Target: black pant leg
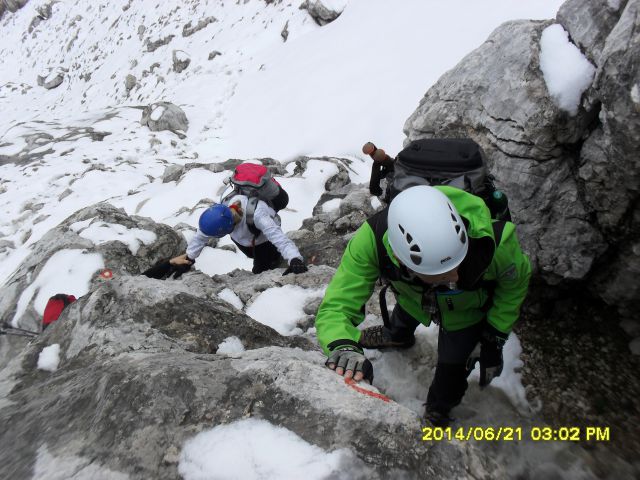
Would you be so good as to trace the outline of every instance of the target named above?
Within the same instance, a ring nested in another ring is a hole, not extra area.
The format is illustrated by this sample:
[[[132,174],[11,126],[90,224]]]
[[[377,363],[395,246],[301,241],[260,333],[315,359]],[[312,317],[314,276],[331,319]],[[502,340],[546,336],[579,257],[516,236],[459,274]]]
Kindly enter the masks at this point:
[[[232,238],[232,240],[239,250],[243,253],[249,258],[254,258],[254,247],[247,247],[242,245],[237,242]]]
[[[388,328],[393,339],[397,341],[409,340],[414,336],[414,332],[420,323],[419,321],[414,318],[400,306],[397,302],[390,318],[390,319]]]
[[[466,368],[467,360],[480,340],[483,324],[481,322],[466,328],[455,331],[446,331],[440,327],[438,342],[438,361],[434,378],[428,392],[427,403],[427,409],[436,411],[446,414],[454,407],[460,403],[468,387],[467,378],[470,372]]]
[[[255,274],[276,268],[280,262],[281,257],[276,247],[272,243],[267,241],[267,242],[255,246],[254,251],[254,259],[252,272]]]

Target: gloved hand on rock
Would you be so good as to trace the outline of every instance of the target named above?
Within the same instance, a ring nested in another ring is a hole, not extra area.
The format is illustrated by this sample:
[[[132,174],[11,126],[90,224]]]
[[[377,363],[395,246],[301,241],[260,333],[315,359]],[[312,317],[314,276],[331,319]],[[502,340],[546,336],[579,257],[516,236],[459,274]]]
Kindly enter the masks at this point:
[[[295,258],[290,261],[289,267],[284,271],[283,276],[291,273],[298,274],[303,273],[309,271],[305,264],[303,260],[299,258]]]
[[[373,367],[370,361],[364,356],[363,352],[360,348],[353,346],[342,346],[344,347],[334,350],[324,364],[329,368],[336,371],[337,374],[342,375],[347,379],[351,378],[355,381],[358,382],[364,379],[372,383],[373,379]]]

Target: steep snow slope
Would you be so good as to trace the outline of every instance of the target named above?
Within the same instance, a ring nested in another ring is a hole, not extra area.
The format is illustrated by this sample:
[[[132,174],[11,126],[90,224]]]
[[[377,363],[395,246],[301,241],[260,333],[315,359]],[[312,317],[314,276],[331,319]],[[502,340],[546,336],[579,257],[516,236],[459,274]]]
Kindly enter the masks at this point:
[[[300,153],[351,156],[355,180],[362,181],[367,170],[366,160],[359,155],[359,145],[371,138],[393,153],[402,146],[401,124],[430,85],[465,54],[482,42],[491,30],[506,19],[553,17],[560,0],[523,2],[491,0],[479,5],[468,0],[446,2],[407,0],[391,3],[380,0],[331,1],[333,7],[345,10],[336,21],[320,28],[298,1],[170,1],[56,2],[32,0],[23,9],[0,20],[0,110],[0,285],[29,253],[30,246],[67,216],[82,207],[104,200],[172,225],[182,222],[193,224],[206,202],[220,194],[222,175],[199,169],[176,183],[162,184],[160,178],[168,164],[207,163],[272,155],[286,163]],[[141,108],[161,99],[181,106],[190,121],[184,140],[169,132],[152,132],[140,125]],[[286,229],[297,228],[319,197],[322,177],[289,181],[296,185],[291,203],[305,206],[297,212],[282,215]],[[49,91],[38,84],[38,77],[54,77],[60,70],[65,74],[61,85]],[[173,58],[191,61],[180,74],[173,69]],[[33,21],[46,7],[51,6],[46,20]],[[332,167],[318,168],[324,178]],[[287,40],[281,35],[286,26]]]

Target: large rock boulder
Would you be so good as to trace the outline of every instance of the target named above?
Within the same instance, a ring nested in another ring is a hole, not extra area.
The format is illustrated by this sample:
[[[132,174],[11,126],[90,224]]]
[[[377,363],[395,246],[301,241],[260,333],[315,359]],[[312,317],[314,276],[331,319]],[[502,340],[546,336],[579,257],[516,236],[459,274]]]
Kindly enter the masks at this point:
[[[0,443],[14,447],[0,450],[0,472],[3,478],[27,478],[36,470],[72,462],[76,468],[67,478],[177,478],[181,451],[186,441],[205,429],[254,417],[287,429],[324,450],[348,449],[350,461],[333,474],[335,478],[472,478],[465,465],[471,465],[490,476],[496,464],[481,460],[472,446],[446,442],[419,442],[420,420],[410,409],[363,394],[345,385],[342,379],[324,367],[322,354],[310,343],[301,338],[284,337],[185,282],[158,281],[141,277],[122,277],[103,284],[65,310],[61,319],[22,352],[0,378],[0,419],[5,427],[0,432]],[[60,361],[54,374],[35,368],[43,348],[56,344],[60,347]],[[240,339],[247,351],[230,354],[215,353],[224,338],[233,335]]]
[[[543,30],[553,22],[511,21],[498,28],[483,45],[462,60],[430,89],[405,124],[406,141],[425,137],[468,136],[480,143],[488,154],[498,185],[507,192],[522,244],[532,259],[535,275],[548,284],[571,286],[574,281],[586,282],[593,294],[618,308],[619,313],[626,315],[640,307],[639,284],[624,281],[635,276],[640,269],[640,252],[638,246],[637,204],[640,166],[636,153],[640,138],[640,93],[639,69],[637,60],[640,48],[638,1],[622,2],[618,11],[608,2],[585,3],[571,0],[560,9],[558,19],[597,69],[593,84],[584,94],[576,114],[572,115],[558,107],[549,93],[540,66],[540,39]]]
[[[299,8],[306,10],[318,25],[322,26],[332,22],[339,17],[342,12],[342,9],[328,7],[320,0],[304,0]]]
[[[142,113],[141,124],[148,127],[151,131],[157,131],[168,130],[173,132],[184,138],[183,132],[188,130],[189,123],[185,112],[179,107],[169,102],[157,102],[144,108]]]
[[[58,293],[82,294],[104,280],[99,274],[102,269],[110,271],[114,278],[124,274],[138,274],[159,260],[182,253],[186,247],[184,238],[166,225],[156,223],[149,219],[141,217],[130,217],[123,211],[104,202],[78,211],[48,233],[33,246],[31,253],[2,288],[0,299],[0,323],[9,322],[31,330],[38,330],[40,326],[43,304],[49,296]]]
[[[25,6],[28,2],[28,0],[0,0],[0,4],[3,4],[6,9],[7,10],[13,13],[17,12],[20,9]]]

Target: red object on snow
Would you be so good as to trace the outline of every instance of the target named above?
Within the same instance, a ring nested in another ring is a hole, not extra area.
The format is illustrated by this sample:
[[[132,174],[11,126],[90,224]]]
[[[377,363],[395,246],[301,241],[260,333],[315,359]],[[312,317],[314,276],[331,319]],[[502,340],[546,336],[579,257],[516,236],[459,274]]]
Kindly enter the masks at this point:
[[[76,297],[72,295],[62,294],[57,294],[49,298],[43,316],[43,330],[58,319],[64,308],[71,303],[76,302]]]

